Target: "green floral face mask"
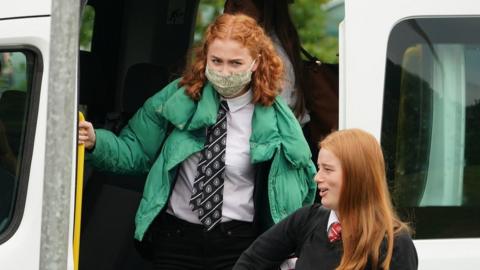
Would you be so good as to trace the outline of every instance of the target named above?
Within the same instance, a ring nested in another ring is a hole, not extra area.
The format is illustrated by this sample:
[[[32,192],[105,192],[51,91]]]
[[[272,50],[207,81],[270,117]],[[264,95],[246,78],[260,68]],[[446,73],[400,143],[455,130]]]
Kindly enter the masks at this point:
[[[213,85],[216,91],[221,95],[226,98],[234,97],[242,91],[247,84],[251,81],[252,69],[254,65],[255,59],[247,70],[240,72],[234,73],[227,75],[223,75],[210,68],[208,63],[206,67],[205,74],[207,78]]]

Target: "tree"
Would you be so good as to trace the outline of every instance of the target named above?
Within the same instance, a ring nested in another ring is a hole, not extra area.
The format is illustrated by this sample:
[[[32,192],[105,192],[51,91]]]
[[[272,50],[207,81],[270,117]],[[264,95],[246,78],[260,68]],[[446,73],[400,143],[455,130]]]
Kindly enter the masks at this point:
[[[86,51],[90,51],[93,32],[93,28],[95,13],[95,11],[91,6],[87,5],[83,11],[81,27],[79,40],[80,44],[80,49]]]
[[[322,61],[330,63],[338,63],[338,36],[332,36],[327,34],[326,28],[327,12],[323,7],[330,0],[295,0],[293,4],[290,7],[290,13],[299,33],[302,46],[310,53],[314,55]]]
[[[327,12],[323,7],[331,0],[295,0],[290,7],[290,13],[298,31],[302,45],[308,52],[314,55],[322,61],[330,63],[338,63],[338,37],[327,34],[326,28]],[[209,23],[213,21],[215,17],[223,12],[224,0],[204,0],[200,2],[195,28],[195,32],[194,41],[196,45],[201,41],[204,32]]]

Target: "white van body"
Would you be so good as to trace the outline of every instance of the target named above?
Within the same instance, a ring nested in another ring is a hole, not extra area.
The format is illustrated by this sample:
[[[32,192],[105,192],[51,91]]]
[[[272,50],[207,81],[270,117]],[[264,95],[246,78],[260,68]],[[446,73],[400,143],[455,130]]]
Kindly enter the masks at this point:
[[[417,1],[413,0],[370,0],[366,2],[351,0],[345,0],[345,18],[340,27],[340,68],[341,73],[340,88],[341,94],[339,124],[341,128],[352,128],[356,127],[364,129],[374,134],[380,138],[385,70],[385,63],[388,39],[393,28],[400,21],[413,17],[428,17],[449,16],[453,17],[480,16],[480,6],[478,1],[472,0],[446,1],[424,0]]]
[[[17,230],[8,240],[0,245],[0,268],[7,270],[18,269],[39,269],[42,213],[44,167],[47,119],[46,113],[47,103],[49,66],[51,1],[47,0],[20,0],[16,1],[0,0],[0,48],[22,46],[28,46],[37,49],[41,56],[43,64],[43,71],[38,109],[38,114],[32,158],[29,175],[28,188],[25,201],[25,205],[22,218]]]
[[[340,80],[339,125],[341,129],[350,128],[361,128],[373,133],[380,141],[381,137],[382,115],[385,80],[385,72],[388,40],[394,27],[400,22],[409,18],[452,17],[480,16],[480,3],[475,0],[460,0],[456,1],[436,0],[371,0],[367,1],[345,0],[345,17],[340,27],[339,37],[340,49]],[[418,252],[419,262],[419,269],[480,269],[480,238],[473,238],[469,239],[450,239],[414,240]],[[444,218],[448,218],[447,211]],[[478,35],[477,32],[470,35]]]

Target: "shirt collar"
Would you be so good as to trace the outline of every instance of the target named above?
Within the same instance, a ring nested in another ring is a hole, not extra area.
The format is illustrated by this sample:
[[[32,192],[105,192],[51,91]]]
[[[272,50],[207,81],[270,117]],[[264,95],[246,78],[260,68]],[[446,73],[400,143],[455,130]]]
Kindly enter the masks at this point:
[[[329,230],[331,225],[336,222],[339,222],[339,220],[337,215],[334,210],[331,210],[330,213],[327,225],[327,233]]]
[[[233,98],[225,99],[221,96],[221,100],[226,100],[228,105],[229,109],[230,112],[234,112],[239,110],[245,106],[251,103],[253,98],[253,94],[251,88],[250,88],[243,94],[237,97]]]

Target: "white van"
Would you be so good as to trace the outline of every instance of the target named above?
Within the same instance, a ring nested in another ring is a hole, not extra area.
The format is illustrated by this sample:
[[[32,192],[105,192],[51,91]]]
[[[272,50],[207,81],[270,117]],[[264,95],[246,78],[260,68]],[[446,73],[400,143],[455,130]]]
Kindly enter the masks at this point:
[[[388,178],[395,204],[404,218],[411,221],[416,231],[415,244],[418,252],[420,269],[480,269],[480,146],[480,34],[480,5],[478,1],[409,0],[393,1],[380,0],[358,1],[345,1],[345,18],[340,28],[340,128],[358,127],[374,133],[381,142],[386,158]]]
[[[76,173],[76,141],[77,109],[81,109],[95,126],[117,131],[146,98],[176,77],[191,44],[199,0],[100,0],[80,1],[74,9],[88,10],[94,32],[85,33],[78,28],[59,27],[51,4],[62,0],[0,0],[0,270],[46,269],[75,269],[73,244]],[[395,204],[403,218],[410,221],[416,232],[414,241],[418,252],[420,269],[480,269],[480,96],[480,4],[475,0],[366,0],[344,0],[345,18],[339,27],[340,67],[339,128],[361,128],[371,132],[381,141],[387,162],[389,183]],[[95,171],[87,167],[85,173],[82,221],[75,226],[81,228],[80,269],[152,269],[133,240],[133,218],[142,190],[144,178],[121,176]],[[56,77],[64,67],[56,65],[53,59],[69,55],[75,56],[63,60],[75,66],[70,76],[78,85],[55,92],[64,77]],[[77,37],[81,34],[92,35],[91,42],[71,51],[56,50],[58,36]],[[51,102],[60,97],[72,101],[72,106]],[[65,144],[51,145],[54,139],[64,139]],[[64,130],[55,138],[48,130]],[[60,189],[51,185],[62,176]],[[55,202],[65,202],[56,209]],[[65,249],[51,250],[55,245]],[[58,223],[58,231],[52,230]]]

